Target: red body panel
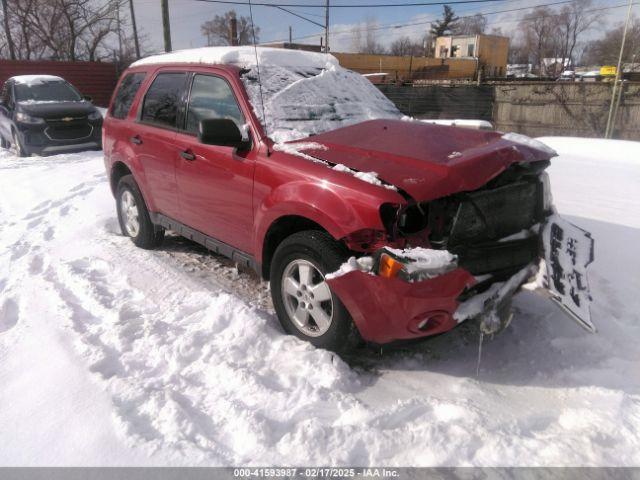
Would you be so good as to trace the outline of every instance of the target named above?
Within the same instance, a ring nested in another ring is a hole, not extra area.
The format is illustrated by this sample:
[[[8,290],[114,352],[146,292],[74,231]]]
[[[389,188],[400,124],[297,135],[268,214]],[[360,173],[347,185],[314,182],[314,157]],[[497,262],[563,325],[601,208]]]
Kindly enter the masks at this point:
[[[435,125],[415,121],[385,120],[373,120],[314,136],[313,142],[326,146],[327,150],[310,150],[305,152],[315,157],[335,164],[341,163],[355,170],[366,172],[373,171],[382,179],[406,192],[416,201],[427,201],[462,191],[470,191],[479,188],[515,162],[545,160],[549,158],[545,153],[502,139],[502,134],[495,132]]]
[[[382,344],[397,340],[418,338],[444,332],[456,326],[457,322],[452,317],[458,306],[457,299],[466,287],[471,287],[475,282],[475,278],[463,269],[459,268],[440,276],[419,282],[409,283],[397,278],[385,278],[356,270],[328,281],[331,288],[348,309],[362,337],[368,341]],[[416,328],[419,322],[428,318],[435,313],[438,313],[439,322],[422,331]]]
[[[328,150],[313,150],[304,152],[330,163],[316,162],[294,155],[274,150],[252,108],[236,67],[180,64],[131,68],[126,72],[143,71],[148,74],[134,100],[127,119],[119,120],[108,115],[104,123],[104,148],[106,168],[110,174],[118,162],[126,165],[134,175],[150,211],[163,214],[247,253],[261,265],[265,237],[271,226],[281,217],[300,216],[317,223],[338,240],[363,230],[385,232],[379,207],[385,203],[404,205],[409,201],[403,192],[417,201],[426,201],[461,191],[477,189],[515,162],[548,160],[546,153],[504,140],[498,133],[404,121],[374,120],[315,136],[311,140],[326,146]],[[364,338],[379,343],[440,333],[456,325],[452,315],[457,307],[456,297],[475,281],[468,272],[459,269],[438,277],[415,283],[383,278],[356,271],[328,281],[347,308]],[[143,125],[137,119],[144,94],[158,72],[177,70],[215,74],[224,77],[231,85],[248,124],[253,143],[250,151],[239,153],[229,148],[199,144],[196,137],[182,132]],[[386,182],[398,187],[398,191],[367,183],[350,174],[330,169],[331,165],[339,163],[363,172],[375,172]],[[416,320],[430,312],[439,312],[439,321],[422,331],[416,331]],[[189,162],[179,154],[183,151],[193,153],[197,159]],[[139,136],[141,145],[131,143],[132,136]]]

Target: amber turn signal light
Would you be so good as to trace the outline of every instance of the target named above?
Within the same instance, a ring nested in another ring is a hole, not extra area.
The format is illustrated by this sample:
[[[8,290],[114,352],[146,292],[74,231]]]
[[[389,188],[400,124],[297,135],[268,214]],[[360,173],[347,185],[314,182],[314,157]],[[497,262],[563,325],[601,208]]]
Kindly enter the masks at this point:
[[[386,278],[393,278],[397,276],[400,271],[403,267],[403,264],[390,256],[390,255],[384,253],[380,256],[379,265],[379,275]]]

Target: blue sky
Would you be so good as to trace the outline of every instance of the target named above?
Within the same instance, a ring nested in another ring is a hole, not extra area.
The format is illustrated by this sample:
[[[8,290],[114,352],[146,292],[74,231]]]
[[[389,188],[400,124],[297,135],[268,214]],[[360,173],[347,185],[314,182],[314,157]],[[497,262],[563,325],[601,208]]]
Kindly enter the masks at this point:
[[[379,25],[427,22],[426,24],[397,29],[379,29],[377,40],[388,45],[394,39],[404,35],[419,38],[428,28],[428,22],[440,15],[443,6],[429,6],[409,7],[398,7],[367,9],[363,8],[336,8],[331,10],[330,29],[343,34],[330,35],[330,43],[333,51],[350,51],[355,27],[369,17],[373,17]],[[200,25],[205,21],[232,8],[240,15],[249,15],[249,7],[200,2],[193,0],[169,0],[173,48],[178,49],[203,46],[206,40],[200,33]],[[300,41],[307,43],[319,43],[321,28],[272,7],[254,6],[253,11],[255,24],[261,28],[260,42],[288,39],[288,28],[292,25],[294,38],[314,34],[318,35]],[[149,36],[149,46],[155,50],[162,50],[162,34],[160,0],[134,0],[139,28]],[[458,15],[500,10],[549,3],[555,0],[503,0],[480,4],[452,5]],[[516,12],[489,16],[489,28],[499,26],[505,31],[517,28],[517,19],[523,12]],[[603,17],[603,21],[591,34],[598,36],[605,26],[621,20],[626,12],[623,7],[608,11]],[[324,8],[290,7],[297,13],[305,15],[319,23],[324,23]],[[337,3],[400,3],[405,0],[333,0]],[[592,8],[623,4],[626,0],[594,0]],[[325,0],[282,0],[283,3],[320,4]],[[128,9],[124,9],[123,14],[128,14]]]

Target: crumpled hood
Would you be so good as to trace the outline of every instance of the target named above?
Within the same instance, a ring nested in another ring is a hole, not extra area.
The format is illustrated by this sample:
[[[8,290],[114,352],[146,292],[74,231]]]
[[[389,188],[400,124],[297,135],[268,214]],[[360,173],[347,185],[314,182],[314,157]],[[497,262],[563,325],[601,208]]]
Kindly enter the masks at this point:
[[[387,120],[373,120],[335,130],[292,143],[311,142],[323,145],[326,149],[308,149],[304,153],[333,164],[342,164],[352,169],[363,172],[376,172],[379,178],[405,192],[417,201],[427,201],[462,191],[476,190],[514,163],[547,160],[553,155],[543,150],[502,138],[502,133],[428,124],[417,121]]]
[[[18,102],[20,110],[28,114],[33,116],[47,119],[51,118],[74,117],[86,116],[97,109],[89,102],[84,101],[76,102],[48,102]]]

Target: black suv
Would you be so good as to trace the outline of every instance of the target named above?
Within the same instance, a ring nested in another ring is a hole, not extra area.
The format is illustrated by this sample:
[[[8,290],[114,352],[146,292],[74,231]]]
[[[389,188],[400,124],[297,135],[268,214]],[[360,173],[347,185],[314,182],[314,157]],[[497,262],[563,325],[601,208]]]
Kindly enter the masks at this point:
[[[89,99],[82,96],[70,83],[59,77],[47,75],[25,75],[10,77],[4,84],[0,93],[0,141],[3,148],[11,147],[17,155],[21,156],[54,154],[69,151],[101,149],[101,139],[102,115]]]

